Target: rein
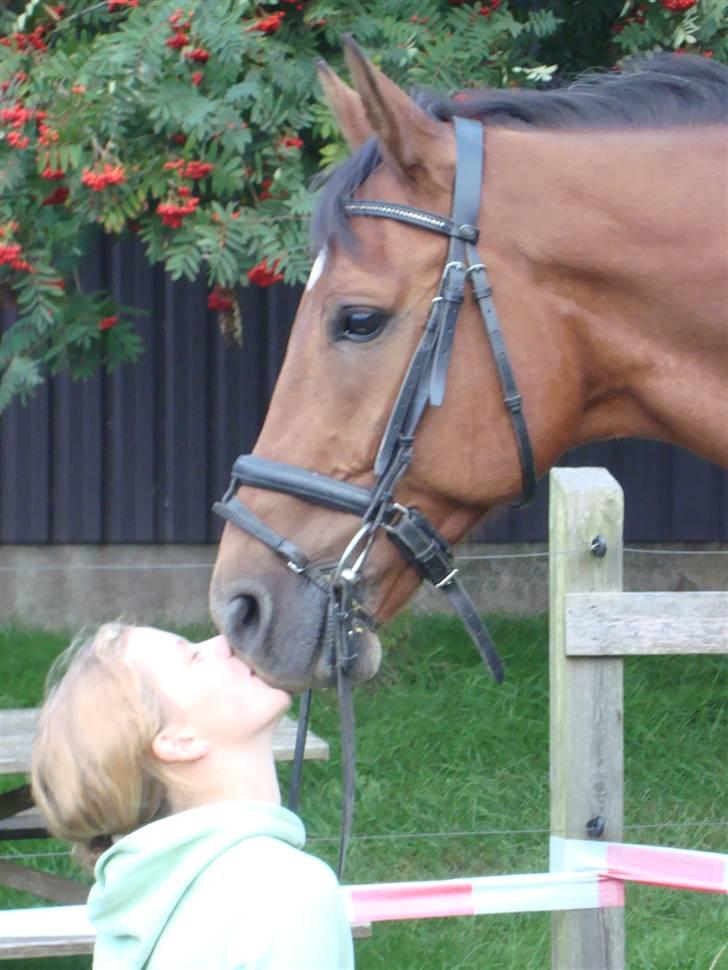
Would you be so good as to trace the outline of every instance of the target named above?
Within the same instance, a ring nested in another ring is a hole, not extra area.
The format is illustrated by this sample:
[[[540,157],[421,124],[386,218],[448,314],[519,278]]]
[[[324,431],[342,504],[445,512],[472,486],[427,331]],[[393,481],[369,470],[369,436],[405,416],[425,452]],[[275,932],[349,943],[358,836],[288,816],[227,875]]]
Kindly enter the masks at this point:
[[[415,507],[405,507],[394,500],[395,487],[412,463],[415,433],[426,407],[442,405],[458,314],[469,282],[483,320],[518,447],[522,481],[522,506],[532,499],[536,483],[535,462],[521,401],[496,312],[485,266],[477,254],[479,205],[483,171],[483,127],[478,121],[454,118],[457,158],[451,218],[403,205],[378,200],[349,200],[343,204],[347,215],[391,219],[450,237],[447,261],[420,340],[408,368],[378,450],[374,468],[376,479],[372,488],[364,488],[311,471],[252,455],[242,455],[234,462],[229,490],[212,510],[262,542],[283,559],[292,571],[317,586],[328,599],[323,645],[331,651],[335,667],[342,731],[343,796],[342,827],[337,873],[340,879],[352,827],[355,780],[355,730],[350,673],[359,636],[376,625],[359,600],[363,569],[377,533],[382,529],[416,573],[447,595],[497,682],[503,681],[503,665],[470,596],[460,582],[449,543]],[[336,564],[314,565],[297,546],[274,531],[237,498],[236,491],[243,485],[271,490],[359,517],[362,523]],[[288,807],[297,810],[310,702],[310,690],[302,697]]]

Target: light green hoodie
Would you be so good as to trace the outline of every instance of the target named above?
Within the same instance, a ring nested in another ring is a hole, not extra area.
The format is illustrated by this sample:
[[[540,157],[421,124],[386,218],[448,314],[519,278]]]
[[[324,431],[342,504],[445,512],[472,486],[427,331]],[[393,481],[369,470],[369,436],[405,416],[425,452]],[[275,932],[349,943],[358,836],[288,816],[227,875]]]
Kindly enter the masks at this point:
[[[97,933],[93,970],[332,970],[352,970],[354,965],[351,934],[335,875],[325,863],[301,851],[306,837],[301,819],[283,807],[261,802],[222,802],[179,813],[148,825],[119,840],[99,858],[95,871],[96,881],[89,898],[88,913]]]

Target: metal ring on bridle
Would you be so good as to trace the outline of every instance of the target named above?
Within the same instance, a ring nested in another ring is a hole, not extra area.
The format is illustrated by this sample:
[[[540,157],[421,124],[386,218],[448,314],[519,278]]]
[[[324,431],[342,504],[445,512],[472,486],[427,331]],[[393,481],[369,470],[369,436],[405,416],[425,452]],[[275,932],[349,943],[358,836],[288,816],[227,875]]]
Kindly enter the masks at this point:
[[[365,522],[359,529],[347,545],[338,562],[332,577],[332,582],[335,583],[341,580],[342,574],[347,567],[348,561],[351,557],[359,544],[372,533],[372,522]],[[359,573],[370,547],[370,542],[365,542],[364,548],[350,570],[355,574]]]

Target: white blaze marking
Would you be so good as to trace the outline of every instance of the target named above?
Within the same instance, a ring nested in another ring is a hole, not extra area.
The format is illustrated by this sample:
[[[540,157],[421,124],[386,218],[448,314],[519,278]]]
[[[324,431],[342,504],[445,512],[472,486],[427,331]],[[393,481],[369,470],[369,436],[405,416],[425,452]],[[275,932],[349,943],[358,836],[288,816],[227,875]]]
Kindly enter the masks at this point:
[[[307,291],[311,290],[315,285],[322,273],[326,262],[327,254],[327,247],[323,247],[319,252],[314,263],[309,276],[305,289]]]

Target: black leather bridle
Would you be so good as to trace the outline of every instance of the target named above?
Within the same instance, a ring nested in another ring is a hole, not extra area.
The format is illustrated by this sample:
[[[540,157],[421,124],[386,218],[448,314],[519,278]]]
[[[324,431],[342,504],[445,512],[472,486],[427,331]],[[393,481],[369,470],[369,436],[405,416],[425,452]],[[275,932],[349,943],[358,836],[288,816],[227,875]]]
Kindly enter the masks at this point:
[[[231,483],[225,497],[212,508],[217,514],[257,538],[282,558],[290,569],[322,590],[328,601],[326,644],[332,646],[341,712],[344,783],[344,805],[339,862],[341,872],[353,820],[354,774],[354,722],[349,675],[359,634],[374,623],[358,599],[362,573],[376,534],[382,529],[417,573],[448,596],[498,683],[503,679],[503,665],[468,593],[459,581],[450,545],[415,507],[405,507],[395,501],[396,486],[412,462],[415,433],[426,407],[442,405],[458,315],[468,281],[481,313],[516,438],[521,469],[523,505],[532,498],[536,482],[534,458],[521,401],[496,312],[485,266],[476,251],[484,150],[482,125],[477,120],[455,117],[456,169],[451,218],[388,201],[351,199],[343,204],[348,215],[391,219],[450,237],[447,261],[421,337],[402,384],[375,461],[375,482],[371,488],[360,487],[302,468],[251,455],[240,456],[233,465]],[[314,565],[298,547],[274,531],[240,501],[235,492],[243,485],[276,491],[360,517],[362,524],[334,565]],[[302,700],[289,806],[297,807],[310,698],[309,691]]]

